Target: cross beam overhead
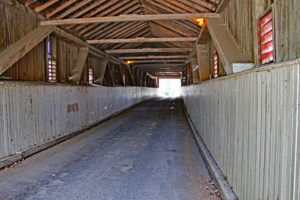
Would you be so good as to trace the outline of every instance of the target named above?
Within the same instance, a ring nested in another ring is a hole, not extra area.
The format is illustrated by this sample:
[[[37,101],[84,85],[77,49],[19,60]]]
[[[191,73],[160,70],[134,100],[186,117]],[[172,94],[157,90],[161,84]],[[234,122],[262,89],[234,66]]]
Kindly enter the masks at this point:
[[[41,21],[40,25],[58,25],[56,26],[62,25],[81,24],[102,23],[120,22],[141,21],[163,20],[190,20],[198,18],[219,18],[220,16],[219,14],[213,13],[189,13],[185,14],[166,14],[144,15],[139,15],[135,14],[127,15],[112,16],[104,17],[80,18],[74,19],[65,19],[55,20]]]
[[[131,43],[148,42],[183,42],[196,41],[197,39],[197,37],[179,37],[175,38],[137,38],[119,39],[109,39],[91,40],[87,40],[87,43],[92,44],[97,44],[114,43]]]
[[[116,53],[141,53],[158,52],[156,53],[163,52],[188,52],[192,50],[193,49],[187,48],[143,48],[139,49],[119,49],[107,50],[104,52],[113,54]]]

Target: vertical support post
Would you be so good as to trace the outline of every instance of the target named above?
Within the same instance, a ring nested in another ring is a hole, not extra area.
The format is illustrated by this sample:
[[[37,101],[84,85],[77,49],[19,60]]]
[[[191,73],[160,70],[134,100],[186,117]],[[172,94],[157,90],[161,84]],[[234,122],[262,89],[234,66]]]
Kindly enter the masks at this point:
[[[197,59],[199,68],[199,76],[200,82],[202,82],[210,79],[210,68],[208,55],[207,48],[203,47],[203,45],[197,45],[196,50],[197,48]]]
[[[261,16],[264,11],[265,6],[265,2],[260,0],[254,0],[253,3],[253,14],[252,12],[253,20],[253,35],[254,55],[254,60],[255,66],[259,65],[258,48],[258,23],[257,25],[260,16]]]

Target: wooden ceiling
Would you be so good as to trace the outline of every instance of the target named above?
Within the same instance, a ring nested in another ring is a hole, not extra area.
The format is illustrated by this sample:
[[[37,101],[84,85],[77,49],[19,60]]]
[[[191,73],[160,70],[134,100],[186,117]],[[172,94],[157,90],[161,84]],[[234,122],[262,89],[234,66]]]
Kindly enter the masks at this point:
[[[136,58],[140,57],[145,60],[150,56],[149,63],[145,61],[141,63],[151,64],[151,60],[161,59],[168,61],[167,59],[174,59],[179,63],[184,64],[184,58],[189,55],[189,48],[191,51],[201,28],[195,20],[191,19],[189,20],[162,20],[140,21],[116,22],[65,25],[61,26],[65,30],[89,42],[96,47],[111,54],[116,57],[125,58]],[[173,14],[202,13],[214,13],[221,0],[18,0],[21,3],[50,20],[103,17],[135,14],[140,15]],[[118,49],[141,49],[144,48],[149,49],[151,48],[160,49],[160,51],[146,51],[138,52],[130,51],[126,52]],[[120,40],[120,42],[112,41],[103,41],[103,39],[134,39],[137,41],[129,40]],[[157,40],[153,39],[143,40],[143,38],[165,38],[165,40]],[[168,38],[182,38],[175,42]],[[178,51],[166,51],[167,48],[174,49],[178,49]],[[94,42],[98,40],[102,40],[102,42]],[[156,66],[160,66],[156,60]],[[124,59],[125,61],[130,59]]]

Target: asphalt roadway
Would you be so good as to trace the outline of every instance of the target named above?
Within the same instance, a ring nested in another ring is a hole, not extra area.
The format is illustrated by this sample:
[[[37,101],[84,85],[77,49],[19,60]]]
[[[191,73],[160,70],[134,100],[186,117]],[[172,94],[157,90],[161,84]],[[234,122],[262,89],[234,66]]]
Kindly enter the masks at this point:
[[[98,126],[73,138],[32,156],[13,166],[0,171],[0,199],[57,200],[87,199],[108,200],[196,200],[219,199],[215,193],[215,189],[187,122],[183,110],[181,100],[154,100],[145,102],[108,121],[102,123]]]

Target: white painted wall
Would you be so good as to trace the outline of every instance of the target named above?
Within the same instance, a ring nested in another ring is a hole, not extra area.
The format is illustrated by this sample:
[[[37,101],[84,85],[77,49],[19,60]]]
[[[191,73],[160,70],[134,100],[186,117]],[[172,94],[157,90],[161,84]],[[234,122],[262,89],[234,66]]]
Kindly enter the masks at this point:
[[[21,152],[66,135],[98,122],[103,119],[134,104],[150,98],[156,95],[157,90],[154,88],[128,87],[97,87],[77,86],[55,85],[42,85],[34,83],[18,83],[0,82],[0,159],[11,155],[17,152]]]
[[[187,110],[199,133],[205,142],[210,152],[240,199],[261,200],[269,199],[292,200],[300,199],[299,192],[299,143],[299,75],[300,59],[288,62],[272,65],[262,68],[258,68],[242,73],[205,82],[201,84],[182,87],[182,93]]]

